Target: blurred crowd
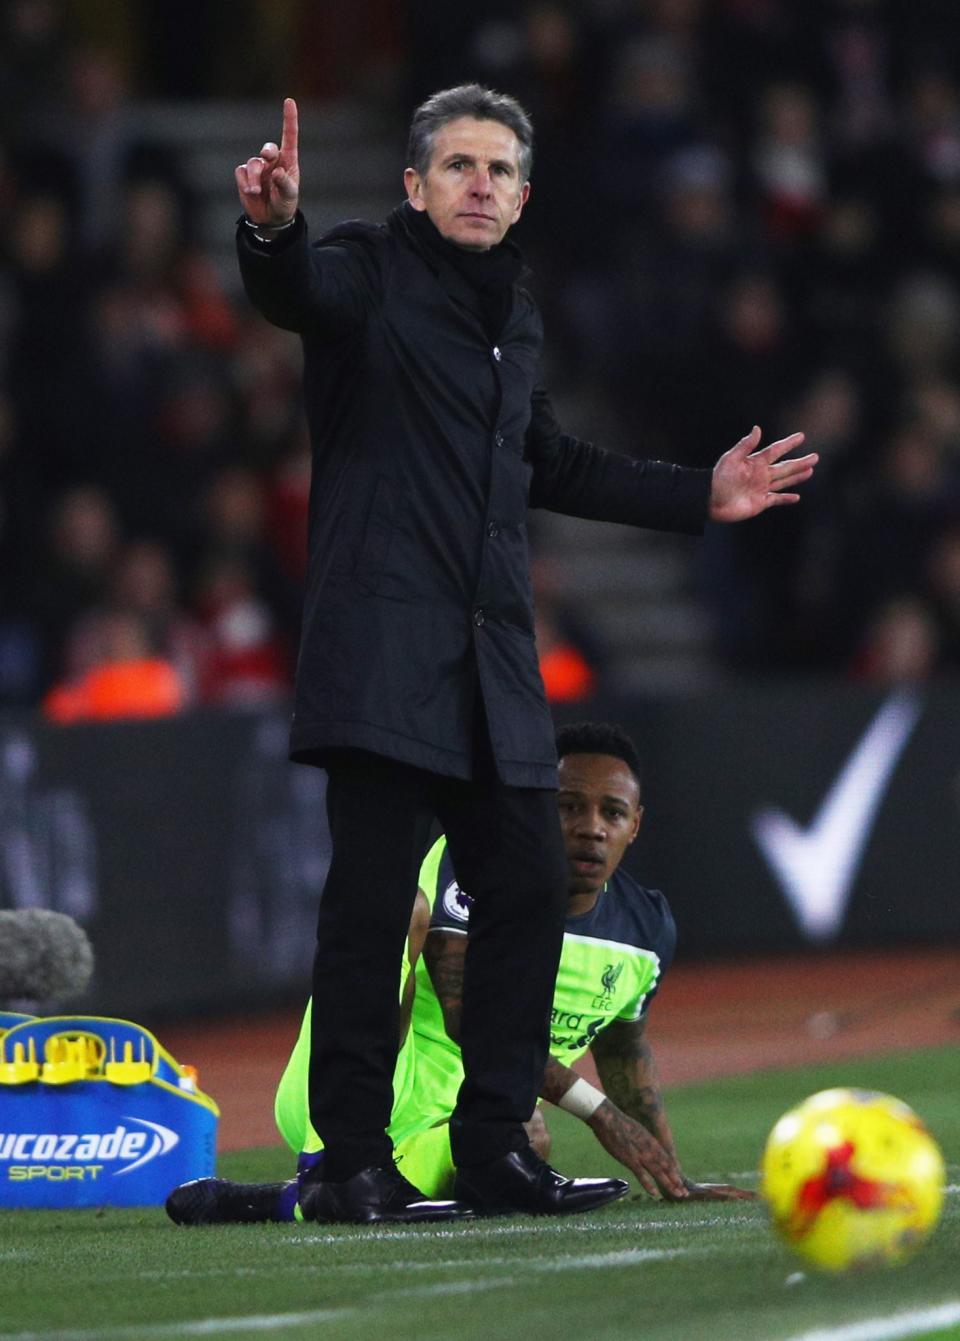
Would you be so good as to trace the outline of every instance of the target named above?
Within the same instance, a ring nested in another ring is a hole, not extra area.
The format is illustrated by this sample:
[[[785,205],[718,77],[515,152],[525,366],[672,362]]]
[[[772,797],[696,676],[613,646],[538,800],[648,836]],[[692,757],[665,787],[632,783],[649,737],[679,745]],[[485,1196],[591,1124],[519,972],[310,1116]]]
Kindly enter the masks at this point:
[[[194,192],[173,152],[138,138],[131,69],[119,51],[76,30],[72,7],[43,0],[21,0],[6,8],[0,89],[10,133],[0,140],[0,177],[10,225],[1,241],[0,312],[5,353],[0,371],[0,703],[41,703],[55,720],[165,713],[196,704],[253,706],[287,697],[295,652],[305,557],[309,456],[299,397],[299,350],[296,338],[269,327],[227,292],[213,259],[198,245]]]
[[[402,123],[415,101],[437,87],[472,77],[518,95],[539,130],[532,204],[518,230],[547,322],[551,382],[603,411],[618,448],[704,467],[757,422],[768,439],[802,427],[822,462],[803,503],[738,528],[710,528],[696,573],[719,665],[738,671],[830,674],[875,684],[960,671],[960,39],[952,0],[549,0],[457,6],[428,0],[206,4],[9,0],[0,23],[0,189],[9,207],[0,245],[0,704],[38,704],[59,721],[207,704],[250,706],[285,698],[296,652],[309,478],[296,340],[258,319],[224,282],[198,240],[196,189],[169,148],[137,138],[135,100],[366,95],[383,100]],[[565,629],[561,605],[544,611],[544,651],[559,697],[592,693],[603,658]]]

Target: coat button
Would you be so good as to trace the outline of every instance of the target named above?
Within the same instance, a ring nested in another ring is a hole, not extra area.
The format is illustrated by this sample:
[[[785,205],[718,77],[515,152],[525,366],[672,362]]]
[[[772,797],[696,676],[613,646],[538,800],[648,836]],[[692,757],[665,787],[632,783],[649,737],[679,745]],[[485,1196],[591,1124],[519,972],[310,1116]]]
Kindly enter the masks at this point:
[[[499,346],[494,346],[492,350],[493,357],[495,361],[500,362],[502,358],[501,350],[500,350]]]
[[[480,627],[484,625],[485,621],[485,616],[484,612],[480,607],[474,611],[473,617],[473,621],[476,627]]]
[[[500,533],[500,527],[494,522],[490,522],[487,527],[487,536],[491,538],[497,538]]]
[[[505,441],[504,437],[502,433],[496,432],[494,439],[495,444],[499,447],[503,446]]]

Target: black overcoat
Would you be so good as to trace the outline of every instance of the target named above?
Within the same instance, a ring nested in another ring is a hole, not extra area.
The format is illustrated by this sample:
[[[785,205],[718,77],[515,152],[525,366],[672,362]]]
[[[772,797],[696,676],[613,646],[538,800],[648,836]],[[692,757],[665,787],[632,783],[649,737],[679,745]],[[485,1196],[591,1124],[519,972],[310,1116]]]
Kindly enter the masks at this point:
[[[363,748],[447,776],[470,778],[475,697],[481,693],[500,777],[510,786],[556,787],[554,733],[540,675],[534,638],[526,524],[528,505],[579,516],[689,532],[702,530],[709,492],[710,473],[617,456],[562,433],[537,378],[543,331],[535,302],[519,284],[497,345],[491,345],[474,288],[451,266],[422,252],[404,221],[405,205],[381,225],[346,223],[310,245],[303,216],[268,249],[241,221],[237,243],[243,280],[252,302],[271,322],[300,334],[303,343],[305,401],[313,451],[308,572],[291,739],[291,757],[319,763],[330,747]]]

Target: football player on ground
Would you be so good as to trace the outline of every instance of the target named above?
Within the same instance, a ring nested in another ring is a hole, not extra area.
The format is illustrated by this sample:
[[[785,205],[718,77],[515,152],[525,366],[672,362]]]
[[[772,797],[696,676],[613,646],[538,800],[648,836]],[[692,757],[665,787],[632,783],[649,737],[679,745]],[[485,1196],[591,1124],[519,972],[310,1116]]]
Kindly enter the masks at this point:
[[[754,1194],[729,1185],[696,1183],[681,1170],[646,1030],[648,1010],[674,952],[677,931],[664,895],[641,887],[620,865],[627,848],[638,835],[642,814],[638,755],[629,737],[612,725],[582,724],[558,732],[559,804],[569,871],[567,919],[551,1019],[551,1052],[540,1093],[543,1098],[583,1118],[603,1147],[625,1167],[651,1196],[678,1201],[747,1198]],[[465,955],[469,931],[470,895],[459,888],[442,837],[424,860],[408,943],[403,990],[407,1028],[394,1079],[395,1099],[390,1131],[406,1175],[429,1197],[448,1195],[454,1175],[447,1125],[463,1075],[457,1043]],[[297,1182],[251,1185],[206,1178],[177,1187],[166,1203],[170,1217],[182,1225],[298,1219]],[[323,1157],[309,1119],[306,1077],[309,1053],[309,1004],[303,1027],[278,1088],[275,1115],[282,1135],[299,1157],[300,1175]],[[546,1159],[551,1139],[539,1105],[527,1127],[537,1152]],[[589,1050],[605,1094],[570,1069]]]

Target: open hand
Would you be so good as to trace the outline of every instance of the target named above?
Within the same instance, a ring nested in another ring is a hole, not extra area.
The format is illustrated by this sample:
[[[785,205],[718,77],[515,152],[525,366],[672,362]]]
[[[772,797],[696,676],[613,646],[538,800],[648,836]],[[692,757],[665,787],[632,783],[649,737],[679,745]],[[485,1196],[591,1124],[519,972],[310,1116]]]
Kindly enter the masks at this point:
[[[235,178],[242,207],[251,221],[264,227],[279,227],[293,219],[298,207],[300,175],[298,153],[298,114],[296,102],[290,97],[284,100],[282,140],[279,147],[273,142],[265,143],[260,153],[235,169]]]
[[[815,452],[796,458],[780,459],[804,442],[804,433],[795,433],[760,450],[761,429],[755,425],[752,431],[721,457],[714,468],[709,505],[709,516],[712,521],[733,522],[749,519],[773,506],[800,502],[800,495],[789,491],[809,479],[819,458]]]

